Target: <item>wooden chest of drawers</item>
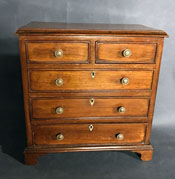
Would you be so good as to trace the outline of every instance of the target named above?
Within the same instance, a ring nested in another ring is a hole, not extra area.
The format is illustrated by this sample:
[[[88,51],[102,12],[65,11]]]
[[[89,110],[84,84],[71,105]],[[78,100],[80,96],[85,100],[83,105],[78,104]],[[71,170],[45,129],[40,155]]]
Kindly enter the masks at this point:
[[[150,138],[156,92],[162,52],[164,38],[168,35],[163,31],[150,28],[140,25],[77,24],[51,23],[34,22],[22,27],[16,32],[19,36],[20,49],[22,72],[24,99],[27,137],[27,146],[25,152],[25,164],[36,164],[39,156],[50,153],[62,152],[85,151],[120,150],[127,150],[141,154],[141,159],[146,161],[152,159],[152,153],[153,149],[150,143]]]

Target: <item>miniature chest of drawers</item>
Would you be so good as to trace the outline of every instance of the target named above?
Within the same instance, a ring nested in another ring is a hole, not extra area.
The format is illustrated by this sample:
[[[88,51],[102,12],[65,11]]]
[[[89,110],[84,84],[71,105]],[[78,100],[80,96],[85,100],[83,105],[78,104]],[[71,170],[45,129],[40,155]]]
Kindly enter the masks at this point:
[[[25,163],[31,165],[37,163],[39,156],[50,153],[82,151],[92,151],[127,150],[141,154],[141,159],[146,161],[152,159],[152,153],[153,149],[150,143],[150,138],[154,107],[164,38],[168,35],[163,31],[150,28],[140,25],[90,24],[76,24],[37,22],[32,22],[18,29],[17,33],[19,37],[23,87],[25,113],[27,137],[27,146],[24,153],[25,159]]]

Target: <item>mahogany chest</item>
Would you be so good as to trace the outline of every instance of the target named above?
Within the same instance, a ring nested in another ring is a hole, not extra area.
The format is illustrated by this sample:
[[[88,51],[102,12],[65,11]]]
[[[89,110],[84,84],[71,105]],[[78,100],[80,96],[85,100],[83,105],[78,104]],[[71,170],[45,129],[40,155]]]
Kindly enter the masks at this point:
[[[22,72],[23,88],[27,138],[27,146],[24,153],[25,157],[25,163],[29,165],[33,165],[37,163],[39,156],[51,153],[61,152],[90,151],[126,150],[141,154],[141,159],[147,161],[152,159],[152,153],[153,149],[150,143],[150,138],[157,86],[164,38],[168,35],[163,31],[154,29],[140,25],[100,24],[81,24],[42,22],[32,22],[20,28],[16,32],[19,36],[20,51]]]

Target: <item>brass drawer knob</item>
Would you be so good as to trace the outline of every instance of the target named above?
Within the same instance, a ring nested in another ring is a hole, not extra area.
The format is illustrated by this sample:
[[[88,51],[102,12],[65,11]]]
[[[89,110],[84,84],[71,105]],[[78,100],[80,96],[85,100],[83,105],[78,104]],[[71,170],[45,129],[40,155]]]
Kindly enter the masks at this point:
[[[56,135],[56,139],[59,140],[63,140],[64,139],[64,135],[60,133]]]
[[[63,55],[63,51],[60,49],[56,50],[54,53],[56,58],[57,57],[62,57]]]
[[[122,106],[118,108],[118,112],[121,113],[125,113],[126,112],[126,108]]]
[[[62,114],[64,111],[65,110],[61,107],[57,107],[56,110],[57,115],[58,114]]]
[[[129,78],[125,77],[124,76],[121,80],[121,84],[126,85],[130,84],[129,83]]]
[[[116,135],[117,140],[123,140],[124,139],[124,135],[120,133]]]
[[[62,78],[58,78],[58,80],[57,78],[55,82],[57,86],[62,86],[63,84],[63,79]]]
[[[132,53],[133,52],[129,49],[125,49],[122,53],[123,56],[126,57],[130,57]]]

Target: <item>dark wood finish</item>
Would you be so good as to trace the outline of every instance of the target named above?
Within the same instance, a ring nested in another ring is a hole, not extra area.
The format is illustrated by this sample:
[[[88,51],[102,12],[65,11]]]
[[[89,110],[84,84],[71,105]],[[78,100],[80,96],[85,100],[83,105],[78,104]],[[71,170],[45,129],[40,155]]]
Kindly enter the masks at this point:
[[[124,44],[120,43],[113,43],[107,42],[109,43],[101,42],[99,43],[97,43],[97,57],[96,62],[99,63],[154,63],[156,48],[156,44],[146,44],[137,43],[139,44],[129,43]],[[123,55],[123,51],[127,49],[129,49],[131,52],[131,56],[127,57],[124,57]]]
[[[104,70],[106,71],[93,70],[93,69],[90,71],[46,71],[32,70],[29,75],[30,77],[30,85],[31,91],[63,91],[68,90],[66,91],[94,90],[113,90],[144,89],[151,89],[152,81],[153,71],[130,71],[132,70],[124,71],[111,71]],[[120,80],[124,77],[130,78],[129,79],[129,84],[127,85],[123,85]],[[55,80],[60,78],[63,80],[63,84],[61,86],[57,86],[55,82]],[[91,76],[91,72],[95,72],[95,76],[93,79]]]
[[[89,49],[88,45],[89,46],[88,42],[84,43],[76,42],[61,42],[63,41],[57,42],[58,41],[54,42],[41,41],[39,42],[35,41],[31,42],[30,41],[26,43],[27,53],[27,60],[32,63],[32,62],[39,63],[88,63]],[[60,57],[56,57],[55,55],[55,51],[57,50],[61,50],[63,55]]]
[[[168,35],[163,31],[154,29],[139,25],[79,24],[51,23],[34,22],[22,27],[16,32],[19,36],[22,74],[25,114],[26,119],[27,147],[25,151],[25,163],[31,165],[36,164],[40,156],[50,153],[65,152],[88,151],[94,151],[127,150],[140,154],[142,160],[147,161],[152,159],[152,153],[153,149],[150,143],[150,139],[153,116],[160,65],[164,38]],[[64,112],[59,117],[55,114],[55,107],[64,104]],[[114,134],[119,131],[123,132],[125,137],[122,141],[115,141]],[[61,131],[65,132],[65,138],[61,141],[55,140],[56,133]],[[59,48],[63,49],[63,56],[59,58],[54,57],[54,51]],[[120,114],[115,110],[119,105],[125,105],[126,109],[126,113]],[[123,52],[126,48],[132,51],[131,57],[122,57]],[[128,85],[122,85],[120,79],[126,76],[130,81]],[[63,78],[63,86],[56,86],[55,81],[58,78]],[[94,106],[90,106],[89,99],[95,98]],[[92,131],[88,131],[91,123],[94,127]],[[91,71],[95,72],[95,78],[91,77]]]
[[[102,117],[131,116],[137,117],[138,116],[146,117],[148,113],[148,109],[149,101],[148,99],[113,99],[115,98],[110,99],[94,98],[93,97],[94,103],[92,107],[89,101],[93,98],[82,99],[73,99],[67,98],[69,99],[36,99],[32,100],[32,118],[36,119],[39,118],[43,119],[62,118],[93,117]],[[58,114],[56,113],[56,109],[57,107],[61,107],[65,110],[62,114]],[[127,112],[121,113],[118,110],[121,106],[125,107],[126,111]]]

